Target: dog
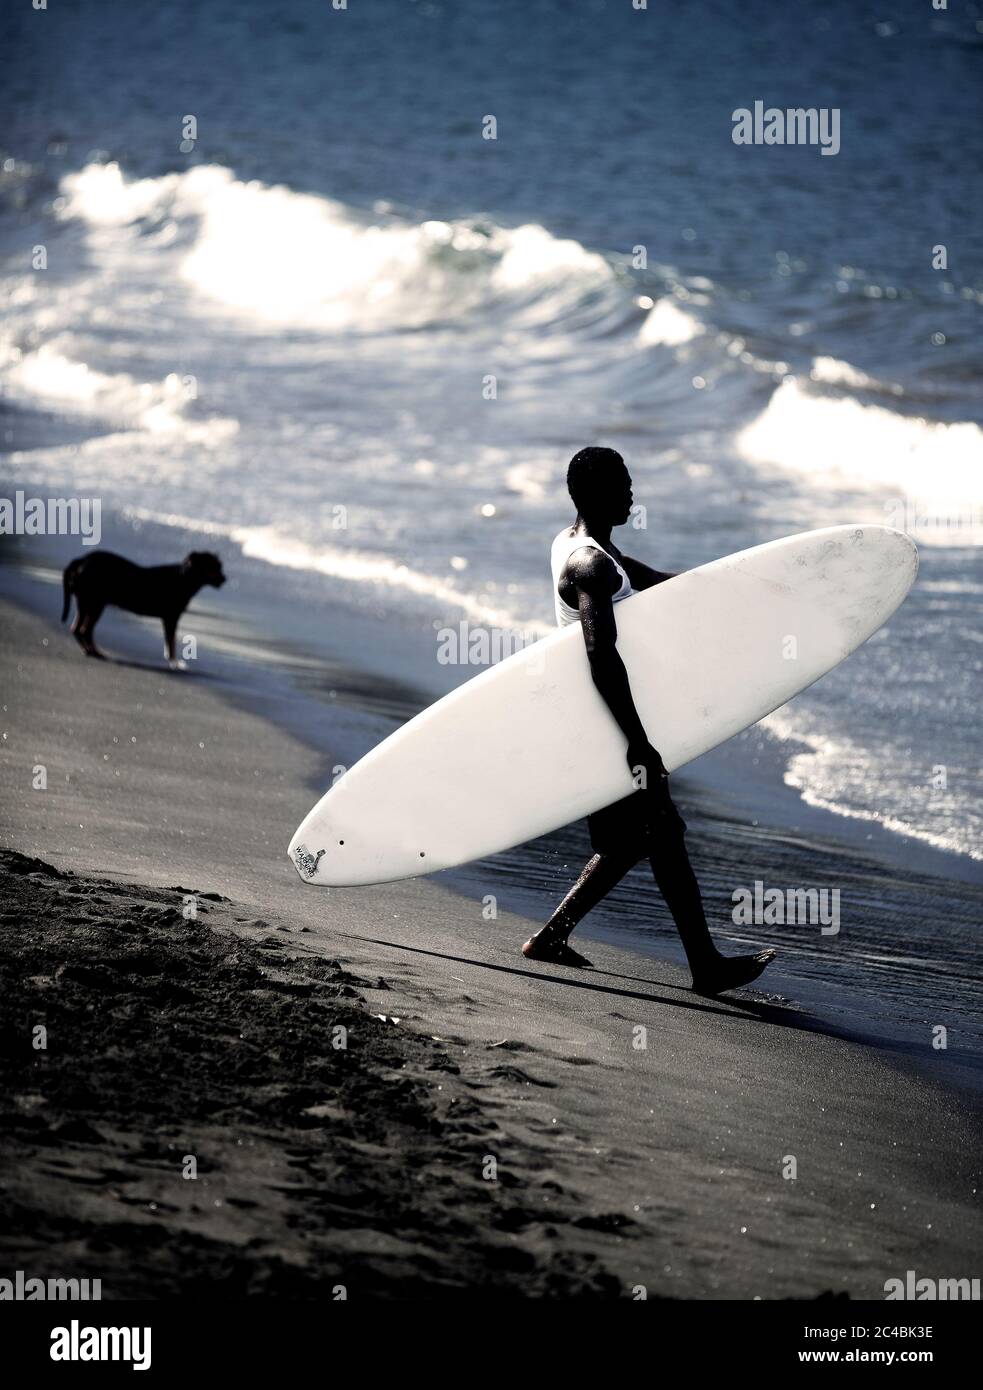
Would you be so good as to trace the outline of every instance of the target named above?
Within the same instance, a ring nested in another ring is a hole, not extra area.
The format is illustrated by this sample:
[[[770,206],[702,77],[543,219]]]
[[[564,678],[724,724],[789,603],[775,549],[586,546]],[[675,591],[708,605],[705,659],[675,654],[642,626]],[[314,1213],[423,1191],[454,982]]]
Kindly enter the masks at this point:
[[[179,564],[144,568],[110,551],[96,551],[69,562],[63,573],[64,602],[61,621],[67,620],[72,595],[76,600],[76,614],[71,631],[87,656],[103,659],[93,640],[93,630],[107,604],[141,615],[159,617],[163,623],[165,639],[165,656],[172,669],[183,669],[184,663],[176,658],[176,633],[178,621],[192,599],[204,585],[220,588],[226,580],[219,557],[211,552],[192,552]]]

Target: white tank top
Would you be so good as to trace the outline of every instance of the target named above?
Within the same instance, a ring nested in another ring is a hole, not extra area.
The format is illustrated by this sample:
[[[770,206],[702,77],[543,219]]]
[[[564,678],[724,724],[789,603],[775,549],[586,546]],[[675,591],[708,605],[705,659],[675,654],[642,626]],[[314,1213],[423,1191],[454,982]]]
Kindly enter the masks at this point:
[[[570,625],[580,621],[579,610],[566,603],[559,594],[560,578],[569,558],[574,551],[589,546],[599,550],[612,560],[621,577],[621,586],[612,596],[612,602],[618,602],[634,594],[627,572],[595,539],[580,533],[571,536],[566,529],[554,538],[551,549],[551,566],[553,579],[555,614],[558,626]]]

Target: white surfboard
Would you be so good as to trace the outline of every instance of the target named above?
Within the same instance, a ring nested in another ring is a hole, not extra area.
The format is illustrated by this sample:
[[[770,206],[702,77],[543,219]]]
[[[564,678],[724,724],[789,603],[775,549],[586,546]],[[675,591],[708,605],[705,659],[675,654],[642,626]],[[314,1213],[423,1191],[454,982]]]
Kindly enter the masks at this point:
[[[303,820],[288,850],[301,876],[317,886],[364,885],[420,875],[491,855],[598,810],[632,791],[624,737],[592,682],[580,626],[575,624],[545,638],[474,677],[408,722],[343,775]],[[888,620],[909,591],[917,571],[917,550],[908,536],[889,527],[841,526],[799,534],[727,556],[622,601],[615,608],[619,644],[643,726],[671,772],[759,720],[842,661]]]

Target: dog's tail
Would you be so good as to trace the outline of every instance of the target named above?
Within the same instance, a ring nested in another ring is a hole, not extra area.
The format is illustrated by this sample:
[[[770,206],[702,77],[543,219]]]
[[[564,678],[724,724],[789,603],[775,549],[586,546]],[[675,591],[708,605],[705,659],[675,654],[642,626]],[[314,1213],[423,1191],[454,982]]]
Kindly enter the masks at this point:
[[[65,567],[63,574],[63,608],[60,621],[64,623],[67,618],[74,586],[75,571],[79,562],[75,559]]]

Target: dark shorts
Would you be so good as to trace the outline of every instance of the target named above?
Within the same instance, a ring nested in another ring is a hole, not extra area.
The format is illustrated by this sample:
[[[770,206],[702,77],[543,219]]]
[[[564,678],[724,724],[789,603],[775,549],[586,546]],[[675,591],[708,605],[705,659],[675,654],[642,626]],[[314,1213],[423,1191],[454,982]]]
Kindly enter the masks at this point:
[[[587,817],[590,840],[595,853],[619,853],[630,849],[641,857],[646,853],[646,842],[653,838],[683,834],[686,830],[686,823],[667,794],[663,797],[656,793],[650,796],[646,790],[636,790],[627,796]]]

